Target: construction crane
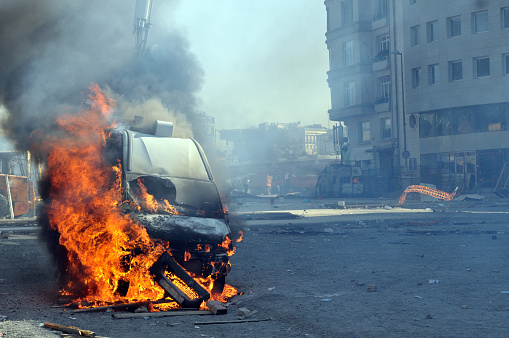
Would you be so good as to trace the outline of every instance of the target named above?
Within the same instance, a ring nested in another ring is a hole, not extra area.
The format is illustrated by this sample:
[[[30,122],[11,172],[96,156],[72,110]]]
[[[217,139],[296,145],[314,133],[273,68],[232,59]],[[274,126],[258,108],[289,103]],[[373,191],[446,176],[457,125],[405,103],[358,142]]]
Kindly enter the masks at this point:
[[[133,33],[135,36],[135,45],[136,53],[138,57],[142,57],[146,50],[149,29],[151,25],[150,20],[152,5],[152,0],[136,0],[134,19],[133,26]]]

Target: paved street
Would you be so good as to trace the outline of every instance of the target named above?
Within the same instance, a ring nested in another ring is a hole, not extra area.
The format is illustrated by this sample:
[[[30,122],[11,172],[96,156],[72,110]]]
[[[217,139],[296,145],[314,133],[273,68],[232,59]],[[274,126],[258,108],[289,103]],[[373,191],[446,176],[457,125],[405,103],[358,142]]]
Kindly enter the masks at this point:
[[[101,336],[118,337],[168,336],[215,337],[412,337],[416,336],[467,337],[505,337],[509,329],[509,295],[501,292],[509,290],[509,225],[507,204],[504,199],[494,198],[483,201],[454,201],[450,203],[422,203],[409,201],[403,208],[395,208],[395,200],[366,200],[364,206],[360,201],[346,200],[346,209],[326,209],[326,205],[337,205],[337,201],[294,199],[270,203],[270,199],[252,199],[232,200],[229,204],[233,231],[244,230],[244,239],[238,245],[236,254],[231,257],[232,269],[227,281],[244,293],[229,300],[228,314],[221,316],[193,316],[141,319],[113,319],[110,313],[74,313],[55,306],[57,297],[50,263],[41,243],[36,240],[31,227],[24,233],[19,231],[0,241],[0,314],[9,319],[0,323],[0,331],[8,336],[22,336],[15,333],[26,332],[42,337],[54,337],[53,332],[38,327],[39,323],[48,321],[92,330]],[[199,321],[236,320],[239,308],[258,312],[249,319],[271,319],[266,321],[235,324],[193,325]],[[17,225],[2,225],[4,230]]]

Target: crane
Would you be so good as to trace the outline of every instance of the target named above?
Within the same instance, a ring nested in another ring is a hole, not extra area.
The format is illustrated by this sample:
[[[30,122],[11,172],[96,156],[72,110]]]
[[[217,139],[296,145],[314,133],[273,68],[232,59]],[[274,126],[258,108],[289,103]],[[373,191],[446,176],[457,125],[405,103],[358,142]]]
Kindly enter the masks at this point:
[[[145,53],[147,42],[149,29],[151,25],[150,20],[152,5],[152,0],[136,0],[134,19],[133,26],[133,33],[135,36],[135,45],[136,53],[138,57],[142,57]]]

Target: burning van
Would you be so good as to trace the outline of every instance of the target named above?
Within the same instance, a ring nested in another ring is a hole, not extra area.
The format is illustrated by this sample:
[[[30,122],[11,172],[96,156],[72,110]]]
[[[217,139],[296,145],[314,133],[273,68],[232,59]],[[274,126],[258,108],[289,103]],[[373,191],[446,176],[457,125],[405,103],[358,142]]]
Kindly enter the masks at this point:
[[[213,179],[212,172],[203,150],[196,140],[176,138],[172,137],[173,126],[170,122],[156,121],[152,132],[142,132],[121,128],[113,131],[109,141],[110,149],[115,149],[116,157],[121,161],[123,189],[125,201],[122,205],[124,213],[128,213],[135,221],[146,228],[148,234],[154,239],[163,241],[176,261],[195,278],[204,278],[211,277],[214,287],[212,291],[220,293],[224,287],[225,277],[229,270],[228,253],[231,248],[231,234],[226,213],[223,207],[217,187]]]

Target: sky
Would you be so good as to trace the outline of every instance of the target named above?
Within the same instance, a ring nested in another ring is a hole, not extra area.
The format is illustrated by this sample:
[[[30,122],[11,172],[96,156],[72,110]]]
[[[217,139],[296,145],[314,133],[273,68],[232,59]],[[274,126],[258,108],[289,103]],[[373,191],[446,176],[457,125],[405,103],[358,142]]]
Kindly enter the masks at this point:
[[[326,12],[323,0],[217,0],[213,1],[199,0],[182,0],[168,8],[158,0],[153,0],[152,31],[167,25],[181,32],[188,40],[190,50],[196,57],[204,72],[203,86],[197,95],[199,100],[198,109],[215,118],[216,129],[249,128],[264,122],[275,123],[300,122],[304,124],[321,124],[327,127],[330,104],[330,92],[327,84],[328,54],[325,42],[326,22]],[[159,10],[172,13],[166,16],[167,21],[163,23],[154,21]]]

